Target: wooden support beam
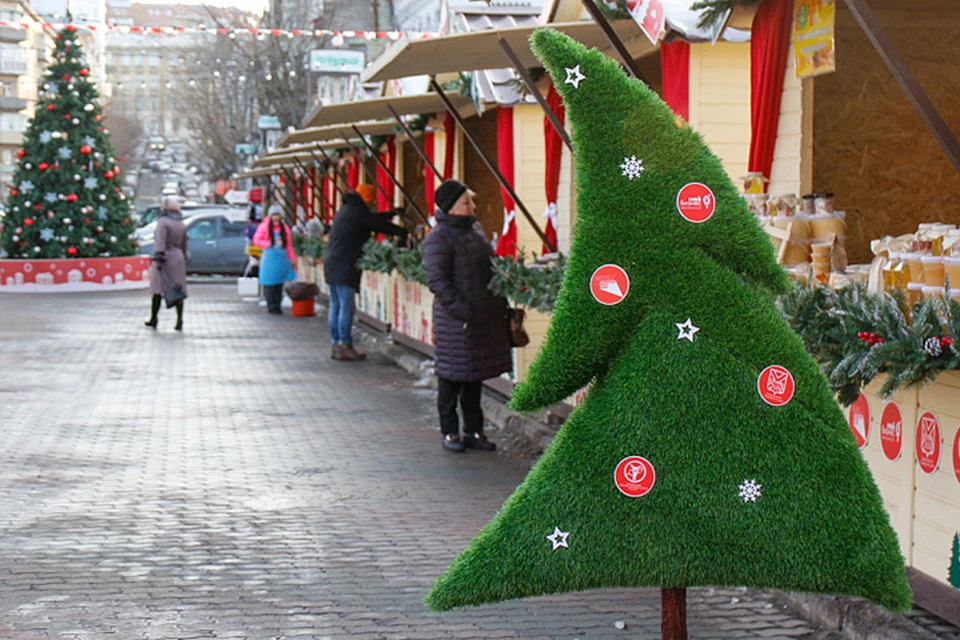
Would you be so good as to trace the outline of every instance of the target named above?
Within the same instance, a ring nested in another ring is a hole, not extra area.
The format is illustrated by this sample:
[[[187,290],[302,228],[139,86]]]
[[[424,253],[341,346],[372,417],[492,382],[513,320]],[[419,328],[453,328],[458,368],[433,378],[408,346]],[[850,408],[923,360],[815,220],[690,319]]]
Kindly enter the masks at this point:
[[[427,166],[428,164],[438,181],[443,181],[443,175],[439,172],[437,168],[426,154],[424,150],[414,137],[412,132],[402,120],[400,116],[388,102],[387,107],[407,137],[412,146]]]
[[[650,84],[640,70],[636,62],[631,55],[623,42],[593,0],[581,0],[583,5],[591,15],[603,32],[608,41],[617,53],[625,69],[634,77],[640,80],[649,86]]]
[[[429,228],[430,226],[428,218],[419,207],[400,182],[380,157],[379,153],[365,138],[361,130],[354,123],[352,127],[372,155],[377,164],[388,176],[404,197],[409,206],[413,207],[425,225]],[[389,201],[389,196],[380,185],[378,181],[375,181],[377,187],[381,189],[385,196]]]

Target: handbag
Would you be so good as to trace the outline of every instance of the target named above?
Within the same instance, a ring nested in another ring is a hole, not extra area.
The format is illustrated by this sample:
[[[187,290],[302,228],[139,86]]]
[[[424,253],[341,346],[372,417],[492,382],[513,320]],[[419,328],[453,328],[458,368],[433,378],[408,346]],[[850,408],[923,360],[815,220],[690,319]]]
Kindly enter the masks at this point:
[[[525,311],[520,308],[508,308],[507,312],[509,324],[510,347],[523,347],[530,343],[530,339],[523,326],[523,322],[525,318]]]
[[[177,305],[188,297],[184,287],[180,284],[173,281],[166,273],[164,269],[160,268],[160,273],[163,278],[164,287],[162,291],[162,296],[168,309]]]

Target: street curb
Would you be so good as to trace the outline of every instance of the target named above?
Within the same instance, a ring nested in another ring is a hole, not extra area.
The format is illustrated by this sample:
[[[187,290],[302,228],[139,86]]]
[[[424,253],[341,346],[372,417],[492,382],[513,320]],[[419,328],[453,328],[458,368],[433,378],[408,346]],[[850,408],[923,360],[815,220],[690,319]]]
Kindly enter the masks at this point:
[[[846,596],[825,596],[813,594],[789,592],[770,589],[768,593],[782,600],[809,620],[820,625],[827,631],[837,632],[847,640],[938,640],[938,636],[917,625],[904,616],[897,616],[861,598]],[[483,399],[483,411],[501,450],[538,457],[550,443],[561,425],[549,422],[546,411],[528,416],[517,414],[506,407],[507,397],[486,387]],[[355,325],[355,336],[365,349],[379,352],[408,372],[418,377],[417,387],[436,389],[437,384],[433,369],[433,361],[409,348],[395,342],[387,335],[377,332],[363,324]]]
[[[776,591],[770,591],[784,600],[793,608],[809,619],[820,624],[828,630],[841,632],[845,638],[852,640],[937,640],[937,636],[914,623],[904,616],[893,615],[884,609],[861,598],[846,596],[824,596],[812,594]]]

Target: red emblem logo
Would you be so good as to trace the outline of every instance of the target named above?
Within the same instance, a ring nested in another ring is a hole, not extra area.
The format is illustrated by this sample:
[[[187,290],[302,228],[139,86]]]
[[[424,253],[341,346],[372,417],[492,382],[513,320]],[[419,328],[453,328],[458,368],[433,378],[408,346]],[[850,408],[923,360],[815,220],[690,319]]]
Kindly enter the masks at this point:
[[[941,450],[941,436],[939,423],[935,415],[928,410],[922,414],[918,420],[916,438],[916,446],[918,465],[923,473],[929,475],[934,473],[939,466]]]
[[[617,464],[614,475],[615,484],[620,492],[631,498],[644,496],[651,491],[655,483],[656,475],[654,468],[650,462],[641,456],[628,456]]]
[[[860,392],[859,398],[850,406],[848,417],[849,426],[854,434],[858,447],[862,450],[866,445],[868,440],[870,423],[869,406],[866,396]]]
[[[960,484],[960,430],[959,428],[956,434],[953,445],[953,465],[956,479]]]
[[[895,402],[890,402],[885,405],[881,415],[880,430],[880,440],[883,451],[888,460],[895,461],[900,457],[902,450],[902,433],[903,421],[901,413],[898,406]]]
[[[694,223],[701,223],[707,221],[715,211],[715,200],[714,195],[710,188],[700,183],[688,183],[678,193],[676,203],[677,208],[681,216],[688,221]]]
[[[758,378],[758,391],[763,400],[772,406],[779,407],[785,405],[792,399],[795,389],[794,379],[788,370],[778,365],[770,365],[761,372]]]
[[[629,292],[630,284],[629,277],[623,268],[613,264],[606,264],[596,269],[591,278],[590,284],[591,292],[595,299],[602,304],[609,306],[615,305],[623,301]]]

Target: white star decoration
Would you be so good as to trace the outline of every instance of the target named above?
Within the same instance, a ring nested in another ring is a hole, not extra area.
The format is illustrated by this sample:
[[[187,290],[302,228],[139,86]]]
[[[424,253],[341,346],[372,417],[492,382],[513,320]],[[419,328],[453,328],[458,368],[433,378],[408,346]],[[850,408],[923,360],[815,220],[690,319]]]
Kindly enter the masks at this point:
[[[579,89],[579,83],[586,78],[580,71],[580,66],[579,64],[571,68],[565,68],[566,73],[567,75],[564,84],[571,84],[575,89]]]
[[[644,170],[642,159],[638,159],[635,155],[630,157],[625,157],[623,163],[619,166],[622,170],[622,175],[626,176],[630,180],[639,177]]]
[[[556,525],[553,534],[545,537],[553,544],[552,550],[556,550],[561,547],[565,548],[569,548],[567,541],[567,537],[569,536],[569,532],[562,532]]]
[[[679,331],[678,340],[686,339],[693,343],[694,340],[694,335],[701,329],[693,325],[691,319],[689,318],[683,323],[674,323]]]
[[[743,499],[744,503],[749,501],[756,502],[758,497],[762,495],[761,491],[762,485],[756,483],[755,479],[745,479],[742,484],[739,485],[739,497]]]

